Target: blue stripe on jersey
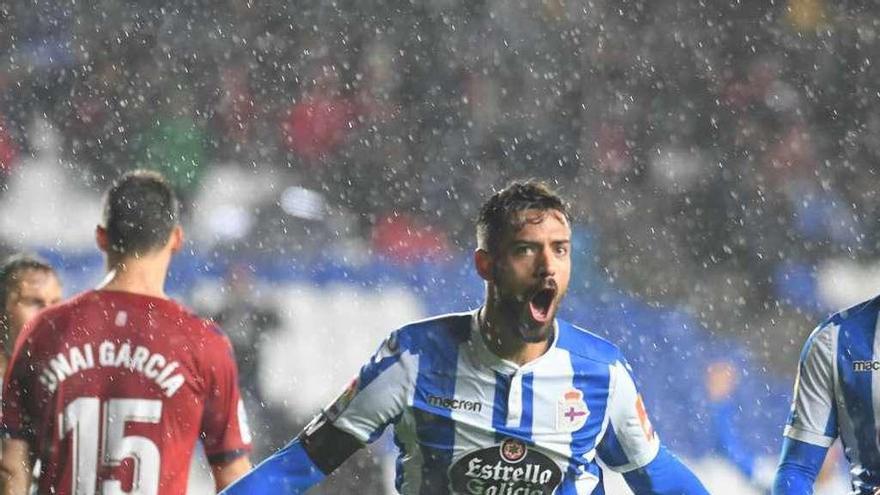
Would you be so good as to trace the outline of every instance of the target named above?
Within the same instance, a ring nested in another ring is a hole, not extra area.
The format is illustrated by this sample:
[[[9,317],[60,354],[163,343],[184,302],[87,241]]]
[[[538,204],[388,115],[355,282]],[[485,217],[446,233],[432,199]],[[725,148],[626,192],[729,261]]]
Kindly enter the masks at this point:
[[[468,335],[470,328],[470,317],[423,322],[415,325],[421,327],[410,333],[419,356],[419,369],[413,401],[413,411],[420,448],[423,457],[421,495],[444,494],[448,492],[448,479],[447,472],[452,459],[455,434],[455,426],[449,409],[431,406],[426,398],[430,395],[447,398],[454,397],[459,345]]]
[[[880,453],[876,444],[877,435],[874,416],[872,394],[872,372],[853,372],[853,361],[874,361],[873,343],[876,331],[877,311],[864,312],[851,320],[844,321],[840,326],[838,342],[837,363],[846,411],[852,419],[861,463],[865,467],[880,465]],[[866,471],[860,477],[865,481],[874,480],[879,473]]]
[[[517,428],[507,428],[507,402],[510,397],[510,384],[511,380],[510,376],[495,371],[495,401],[492,405],[492,429],[495,430],[495,440],[499,442],[512,437],[527,441],[532,439],[522,435]]]
[[[532,435],[533,421],[533,412],[534,390],[533,386],[534,378],[534,373],[528,373],[523,376],[522,383],[522,413],[520,427],[522,435],[531,439]]]
[[[569,468],[561,485],[555,495],[578,495],[575,481],[577,472]],[[604,495],[605,493],[604,489],[603,472],[596,462],[593,462],[585,467],[585,471],[592,474],[598,478],[598,483],[590,494],[591,495]]]
[[[558,495],[578,495],[576,490],[575,479],[577,478],[572,476],[571,467],[565,474],[561,486],[557,489]]]
[[[597,448],[597,453],[604,463],[610,467],[614,467],[623,466],[629,463],[614,429],[613,425],[609,422],[605,435],[601,442]]]
[[[591,495],[605,495],[603,473],[596,463],[591,464],[587,470],[597,476],[599,480],[597,485],[594,489]]]
[[[533,409],[533,401],[534,391],[533,387],[534,377],[533,373],[524,374],[522,378],[522,392],[521,403],[523,408],[519,426],[511,428],[506,425],[508,413],[508,403],[512,378],[507,375],[495,371],[495,390],[493,408],[492,428],[495,432],[495,440],[500,442],[507,438],[517,438],[532,445]]]
[[[560,489],[560,494],[575,494],[575,480],[585,471],[596,474],[600,471],[595,461],[588,463],[583,456],[594,447],[593,443],[578,440],[579,438],[597,439],[608,404],[608,393],[610,385],[610,364],[621,359],[619,351],[611,344],[587,332],[578,329],[566,322],[557,319],[560,334],[557,341],[557,346],[568,351],[571,356],[571,363],[574,373],[572,386],[581,391],[590,412],[590,416],[585,426],[578,432],[573,433],[570,445],[571,459]],[[597,386],[600,378],[606,380],[603,387]]]
[[[360,392],[385,371],[400,360],[400,353],[395,353],[395,354],[385,357],[376,362],[372,360],[361,368],[357,387],[357,391]]]
[[[495,370],[495,388],[493,408],[492,428],[495,432],[495,440],[499,442],[508,437],[512,436],[512,432],[507,429],[506,422],[508,411],[507,407],[511,381],[510,377]]]

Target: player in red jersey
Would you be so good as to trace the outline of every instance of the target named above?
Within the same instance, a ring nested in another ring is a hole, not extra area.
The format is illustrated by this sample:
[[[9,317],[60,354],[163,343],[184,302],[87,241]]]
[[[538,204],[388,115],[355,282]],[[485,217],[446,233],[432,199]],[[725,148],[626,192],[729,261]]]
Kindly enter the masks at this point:
[[[5,381],[1,426],[6,437],[0,460],[0,494],[27,494],[32,456],[43,462],[38,493],[82,495],[98,494],[183,495],[186,491],[188,469],[196,440],[201,436],[218,488],[222,488],[249,470],[250,437],[237,384],[237,372],[230,343],[213,323],[200,319],[166,296],[163,289],[170,259],[183,246],[183,232],[178,223],[178,204],[171,189],[158,174],[140,171],[124,175],[105,196],[102,225],[96,231],[97,244],[106,253],[108,273],[102,286],[44,311],[26,326],[16,345]]]

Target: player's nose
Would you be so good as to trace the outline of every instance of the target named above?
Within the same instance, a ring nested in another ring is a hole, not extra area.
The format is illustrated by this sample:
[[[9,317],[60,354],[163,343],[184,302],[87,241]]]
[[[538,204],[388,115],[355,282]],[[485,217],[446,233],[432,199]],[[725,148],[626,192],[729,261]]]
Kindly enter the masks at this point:
[[[541,278],[553,277],[556,273],[555,258],[552,254],[552,250],[550,246],[544,246],[539,252],[536,258],[536,275]]]

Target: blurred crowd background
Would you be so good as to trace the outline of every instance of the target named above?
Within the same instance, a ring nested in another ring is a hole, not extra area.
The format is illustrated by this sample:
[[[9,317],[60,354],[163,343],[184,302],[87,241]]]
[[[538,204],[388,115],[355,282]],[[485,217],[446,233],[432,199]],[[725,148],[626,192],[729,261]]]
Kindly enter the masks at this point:
[[[431,312],[467,309],[480,303],[481,287],[469,267],[475,211],[492,190],[515,178],[534,177],[549,181],[571,200],[576,214],[574,276],[566,316],[621,345],[632,362],[661,435],[692,460],[723,459],[761,489],[759,460],[777,455],[798,353],[807,334],[827,313],[880,292],[880,243],[877,159],[880,155],[880,74],[880,8],[870,1],[740,0],[726,2],[571,0],[250,1],[154,0],[144,2],[15,0],[0,8],[0,237],[1,251],[36,250],[61,267],[69,295],[98,280],[102,264],[91,242],[102,190],[122,172],[140,167],[160,169],[183,196],[190,249],[172,272],[172,293],[222,322],[235,344],[254,416],[268,434],[258,455],[264,455],[307,420],[370,352],[390,326]],[[321,353],[339,353],[341,347],[354,349],[331,366]],[[352,480],[372,477],[367,468],[346,474]]]

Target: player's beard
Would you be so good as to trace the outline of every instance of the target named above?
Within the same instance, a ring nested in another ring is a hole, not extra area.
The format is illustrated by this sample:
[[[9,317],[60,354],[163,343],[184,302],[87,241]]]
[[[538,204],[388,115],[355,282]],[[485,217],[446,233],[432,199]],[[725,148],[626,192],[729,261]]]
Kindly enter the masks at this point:
[[[546,323],[539,323],[533,320],[530,311],[530,301],[536,289],[532,289],[514,294],[510,293],[499,287],[497,293],[497,306],[504,322],[504,326],[511,329],[514,334],[526,343],[538,343],[545,342],[552,337],[553,323],[558,308],[558,304],[561,299],[561,294],[557,291],[548,309],[548,317]],[[556,288],[555,281],[552,285]]]

